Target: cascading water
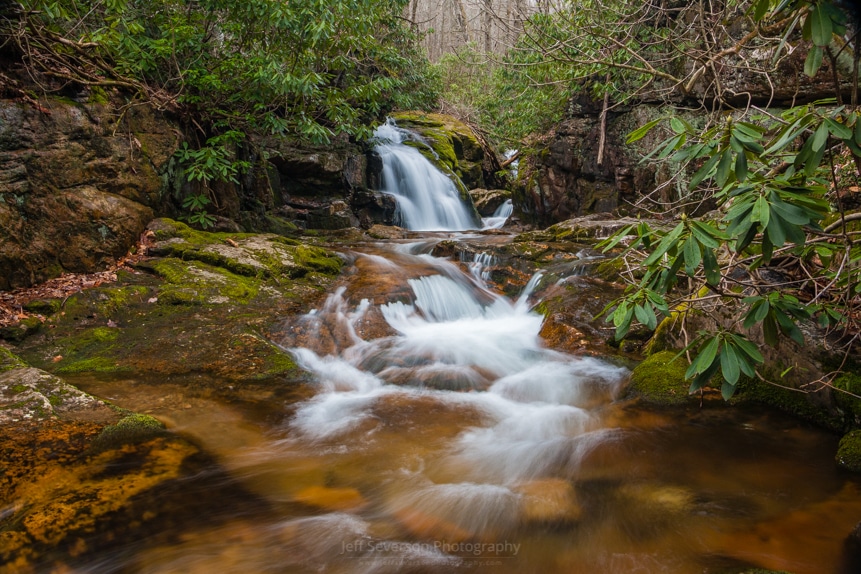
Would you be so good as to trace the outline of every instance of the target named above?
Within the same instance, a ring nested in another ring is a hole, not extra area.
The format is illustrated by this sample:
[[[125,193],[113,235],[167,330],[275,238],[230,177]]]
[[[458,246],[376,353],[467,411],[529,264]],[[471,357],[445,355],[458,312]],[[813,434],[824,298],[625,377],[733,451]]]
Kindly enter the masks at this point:
[[[495,210],[494,214],[490,217],[483,218],[483,229],[497,229],[502,228],[513,212],[513,202],[509,199],[504,202]]]
[[[531,311],[530,300],[559,288],[587,289],[588,281],[552,286],[559,270],[546,266],[546,276],[535,275],[517,299],[509,300],[486,288],[484,268],[500,264],[484,252],[458,264],[429,256],[435,239],[408,244],[355,246],[361,251],[348,254],[347,280],[316,311],[287,322],[278,341],[313,378],[266,383],[244,390],[241,403],[223,403],[207,386],[190,409],[180,405],[172,413],[173,427],[195,438],[218,457],[213,476],[228,472],[243,488],[228,496],[212,491],[212,482],[186,479],[187,499],[199,498],[235,514],[204,513],[195,530],[169,529],[158,545],[123,540],[123,549],[142,543],[138,550],[74,570],[83,574],[120,570],[147,574],[233,572],[427,573],[494,572],[687,574],[691,572],[745,572],[757,567],[806,574],[845,574],[858,568],[837,569],[841,544],[861,515],[859,486],[832,468],[836,438],[755,410],[719,409],[656,410],[614,399],[627,370],[595,358],[552,351],[543,345],[542,317]],[[99,380],[91,384],[113,400],[149,388],[135,410],[161,405],[168,384]],[[256,400],[285,417],[264,418],[252,406]],[[176,523],[169,506],[152,511]],[[587,297],[599,297],[607,284],[599,282]]]
[[[402,143],[410,138],[415,139],[416,135],[397,126],[390,120],[374,131],[377,142],[375,149],[382,159],[383,166],[381,191],[394,197],[397,202],[396,223],[408,229],[420,231],[457,231],[479,228],[478,223],[473,213],[463,201],[455,184],[441,172],[416,149]]]

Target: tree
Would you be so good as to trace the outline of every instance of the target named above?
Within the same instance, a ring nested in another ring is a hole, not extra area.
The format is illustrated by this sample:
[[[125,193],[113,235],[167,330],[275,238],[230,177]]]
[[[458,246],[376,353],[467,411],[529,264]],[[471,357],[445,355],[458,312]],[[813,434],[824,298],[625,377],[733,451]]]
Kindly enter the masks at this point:
[[[805,340],[800,324],[812,320],[838,337],[846,352],[859,340],[861,298],[861,231],[854,223],[861,215],[848,209],[844,190],[858,183],[861,152],[861,109],[840,104],[848,85],[852,101],[857,101],[858,26],[848,27],[846,14],[833,1],[761,1],[731,4],[743,23],[742,36],[727,47],[713,45],[687,70],[687,76],[668,78],[660,70],[649,79],[671,80],[672,88],[687,92],[708,74],[716,109],[729,109],[734,96],[722,83],[716,64],[738,55],[737,65],[758,71],[766,68],[743,54],[751,46],[772,45],[772,59],[779,59],[785,44],[800,27],[801,45],[808,49],[803,71],[810,77],[818,73],[825,55],[830,60],[835,97],[777,111],[752,105],[716,116],[705,129],[697,129],[674,113],[640,127],[628,136],[631,144],[659,126],[667,126],[668,135],[651,154],[658,161],[670,160],[689,168],[678,170],[688,193],[680,200],[712,203],[717,209],[703,217],[691,217],[678,205],[679,223],[662,230],[641,222],[624,229],[604,245],[609,249],[628,241],[621,256],[640,271],[628,275],[630,285],[624,297],[609,307],[617,338],[622,338],[636,321],[654,330],[661,317],[706,310],[713,301],[737,305],[736,321],[717,330],[701,330],[686,347],[692,358],[686,374],[694,392],[716,379],[720,381],[724,398],[732,397],[743,374],[755,378],[765,358],[748,334],[760,329],[765,343],[774,347],[787,338],[802,346]],[[849,83],[842,79],[838,59],[850,52]],[[779,270],[781,280],[763,280],[760,273],[765,269]],[[639,62],[637,71],[649,76],[651,62]],[[780,30],[773,38],[766,34]]]

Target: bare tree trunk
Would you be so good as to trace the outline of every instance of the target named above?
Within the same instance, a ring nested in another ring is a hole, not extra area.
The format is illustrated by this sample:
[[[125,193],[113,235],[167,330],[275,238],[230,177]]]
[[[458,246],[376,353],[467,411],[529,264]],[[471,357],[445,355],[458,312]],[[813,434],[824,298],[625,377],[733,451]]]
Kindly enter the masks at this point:
[[[467,44],[471,41],[470,39],[467,13],[464,5],[463,0],[452,0],[455,5],[454,15],[458,30],[461,34],[464,43]]]
[[[417,11],[420,0],[412,0],[411,12],[410,19],[410,27],[413,32],[417,31],[418,26],[417,19]]]
[[[492,53],[492,21],[493,11],[492,0],[483,0],[484,9],[482,16],[484,40],[484,53]]]

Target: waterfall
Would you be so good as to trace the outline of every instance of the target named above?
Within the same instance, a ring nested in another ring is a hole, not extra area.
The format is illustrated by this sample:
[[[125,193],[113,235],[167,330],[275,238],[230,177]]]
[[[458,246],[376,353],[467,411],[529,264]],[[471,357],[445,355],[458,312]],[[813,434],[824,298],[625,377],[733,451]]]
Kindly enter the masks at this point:
[[[492,216],[490,217],[483,218],[483,229],[497,229],[502,228],[513,212],[513,203],[511,199],[508,199],[497,208]]]
[[[457,231],[477,228],[478,224],[472,212],[462,199],[456,185],[421,154],[418,150],[402,143],[416,135],[397,126],[390,120],[373,132],[378,143],[375,148],[383,163],[381,191],[394,197],[397,202],[396,223],[408,229],[420,231]]]

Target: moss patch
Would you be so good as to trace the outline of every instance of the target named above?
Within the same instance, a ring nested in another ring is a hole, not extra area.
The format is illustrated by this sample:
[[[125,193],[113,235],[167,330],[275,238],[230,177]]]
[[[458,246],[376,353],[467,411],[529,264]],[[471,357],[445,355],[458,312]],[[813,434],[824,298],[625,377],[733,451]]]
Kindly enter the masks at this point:
[[[2,346],[0,346],[0,372],[4,372],[10,370],[18,368],[25,368],[27,365],[16,355],[9,350]]]
[[[91,452],[99,452],[118,448],[128,444],[137,444],[168,433],[165,427],[158,419],[151,416],[140,414],[133,414],[122,419],[115,424],[106,426],[90,445]]]
[[[172,305],[181,304],[226,303],[230,302],[245,303],[257,295],[261,282],[256,278],[238,275],[221,268],[196,261],[184,261],[171,257],[148,262],[144,265],[153,270],[165,280],[165,284],[158,290],[158,303]]]
[[[835,459],[838,465],[850,471],[858,473],[861,472],[861,430],[854,430],[844,436],[840,441]]]
[[[642,362],[633,370],[628,391],[629,395],[638,397],[647,402],[659,405],[679,405],[697,400],[688,393],[689,385],[685,378],[685,372],[688,366],[687,361],[682,357],[672,360],[677,354],[669,351],[663,351],[652,355]]]
[[[71,361],[58,368],[55,372],[59,374],[92,373],[104,373],[121,372],[131,370],[127,367],[121,366],[114,360],[104,357],[94,357]]]
[[[861,375],[850,372],[842,375],[833,382],[834,387],[840,390],[834,393],[836,403],[841,410],[845,413],[847,417],[852,419],[853,423],[857,425],[861,419],[861,400],[851,395],[856,395],[861,396]]]
[[[296,254],[297,260],[301,265],[316,271],[331,275],[335,275],[339,273],[343,262],[340,258],[319,247],[303,245],[296,246]]]
[[[842,418],[829,413],[825,408],[816,405],[809,401],[806,393],[757,380],[752,380],[746,377],[742,377],[737,386],[737,392],[731,401],[736,402],[744,402],[748,401],[773,407],[792,415],[831,430],[838,431],[842,430],[844,425]],[[780,365],[773,368],[762,368],[763,376],[768,380],[780,380]]]

